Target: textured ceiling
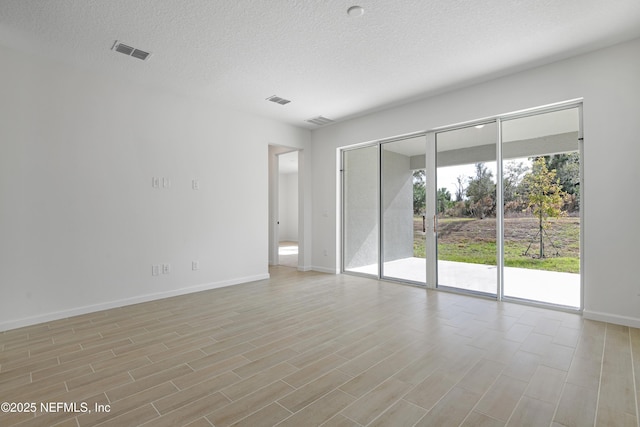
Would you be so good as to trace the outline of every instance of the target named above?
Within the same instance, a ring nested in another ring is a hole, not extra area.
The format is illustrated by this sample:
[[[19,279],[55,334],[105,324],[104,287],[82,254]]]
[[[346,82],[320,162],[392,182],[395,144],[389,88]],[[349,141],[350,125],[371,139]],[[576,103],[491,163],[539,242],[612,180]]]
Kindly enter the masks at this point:
[[[78,66],[155,86],[161,86],[303,127],[316,128],[304,120],[320,115],[337,120],[549,62],[610,45],[640,36],[640,0],[353,0],[47,0],[0,0],[0,44],[19,50],[50,57]],[[154,54],[144,62],[110,51],[115,39]],[[364,16],[350,18],[345,10],[355,4],[365,7]],[[293,101],[284,106],[264,101],[273,94]]]

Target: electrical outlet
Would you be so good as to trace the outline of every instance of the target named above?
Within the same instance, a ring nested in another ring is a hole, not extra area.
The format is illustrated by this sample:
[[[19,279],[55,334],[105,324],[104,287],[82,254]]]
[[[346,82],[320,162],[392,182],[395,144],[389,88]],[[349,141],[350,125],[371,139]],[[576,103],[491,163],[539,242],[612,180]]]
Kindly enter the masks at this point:
[[[160,178],[158,177],[152,177],[152,188],[156,188],[156,189],[160,187]]]
[[[169,274],[171,269],[170,264],[163,264],[162,267],[162,273],[165,274]]]
[[[171,180],[169,178],[165,177],[164,179],[163,177],[163,188],[170,188],[171,186]]]
[[[198,190],[200,189],[199,180],[195,179],[193,179],[192,182],[192,186],[193,190]]]
[[[160,267],[159,265],[152,265],[152,276],[157,276],[159,275]]]
[[[194,271],[199,270],[199,261],[192,261],[192,270]]]

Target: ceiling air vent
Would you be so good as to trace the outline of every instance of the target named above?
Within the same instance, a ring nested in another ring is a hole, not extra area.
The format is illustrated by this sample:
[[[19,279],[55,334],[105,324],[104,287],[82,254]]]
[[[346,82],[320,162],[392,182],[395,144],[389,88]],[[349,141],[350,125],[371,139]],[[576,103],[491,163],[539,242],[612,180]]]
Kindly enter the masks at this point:
[[[306,120],[308,122],[317,125],[321,126],[324,125],[335,122],[334,121],[334,120],[329,119],[322,116],[317,117]]]
[[[281,105],[285,105],[291,102],[291,101],[277,96],[275,95],[274,95],[267,98],[265,99],[272,102],[277,103]]]
[[[113,50],[138,59],[145,60],[151,55],[150,53],[127,45],[120,42],[116,40],[111,50]]]

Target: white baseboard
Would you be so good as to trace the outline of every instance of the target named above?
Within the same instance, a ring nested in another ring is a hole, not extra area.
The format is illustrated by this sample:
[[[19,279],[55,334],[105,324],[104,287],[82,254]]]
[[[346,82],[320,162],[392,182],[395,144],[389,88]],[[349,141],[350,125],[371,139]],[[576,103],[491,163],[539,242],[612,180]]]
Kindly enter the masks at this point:
[[[626,316],[622,316],[606,313],[584,310],[583,313],[583,317],[587,319],[593,320],[626,326],[636,328],[640,328],[640,319]]]
[[[261,275],[248,276],[210,283],[202,284],[184,288],[177,289],[169,291],[143,295],[109,302],[85,306],[77,308],[55,312],[24,318],[6,321],[0,323],[0,332],[50,321],[58,320],[71,317],[124,306],[162,299],[180,295],[198,292],[260,280],[269,279],[270,274],[259,274]]]
[[[308,266],[298,266],[297,269],[298,271],[305,272],[312,271],[313,269],[312,267]]]

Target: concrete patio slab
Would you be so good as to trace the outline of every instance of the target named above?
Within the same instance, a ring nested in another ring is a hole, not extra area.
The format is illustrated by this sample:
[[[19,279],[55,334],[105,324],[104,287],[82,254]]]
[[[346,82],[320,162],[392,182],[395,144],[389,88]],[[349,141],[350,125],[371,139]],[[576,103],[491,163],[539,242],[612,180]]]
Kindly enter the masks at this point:
[[[504,297],[509,297],[578,308],[580,304],[580,274],[509,267],[504,267]],[[438,261],[438,286],[443,286],[495,295],[497,288],[497,270],[496,266],[448,261]],[[383,271],[385,278],[393,278],[420,283],[426,283],[426,264],[424,258],[411,257],[392,261],[385,263]],[[348,271],[374,275],[377,275],[377,264],[352,269]]]

